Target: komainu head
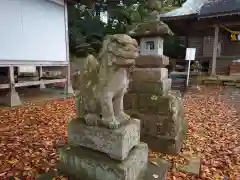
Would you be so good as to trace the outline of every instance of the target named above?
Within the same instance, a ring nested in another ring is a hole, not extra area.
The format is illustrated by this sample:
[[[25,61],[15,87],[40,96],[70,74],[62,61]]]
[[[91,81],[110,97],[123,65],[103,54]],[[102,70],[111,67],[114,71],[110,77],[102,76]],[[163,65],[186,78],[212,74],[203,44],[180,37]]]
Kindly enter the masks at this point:
[[[109,66],[131,66],[135,64],[135,59],[138,57],[139,53],[138,44],[136,40],[125,34],[117,34],[113,35],[108,35],[103,42],[102,48],[100,52],[99,59],[102,63],[103,62],[107,60],[109,62],[107,62]]]

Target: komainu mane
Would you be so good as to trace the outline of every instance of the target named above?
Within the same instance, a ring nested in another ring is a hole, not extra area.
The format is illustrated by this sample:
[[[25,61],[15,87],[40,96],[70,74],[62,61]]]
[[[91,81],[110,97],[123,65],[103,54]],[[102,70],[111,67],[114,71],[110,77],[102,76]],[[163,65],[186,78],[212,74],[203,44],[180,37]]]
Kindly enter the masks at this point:
[[[130,116],[124,113],[123,103],[123,99],[124,95],[127,90],[129,82],[129,73],[134,65],[135,61],[139,54],[138,45],[137,41],[129,36],[124,34],[108,35],[103,42],[102,48],[100,52],[98,61],[94,56],[90,55],[86,58],[84,66],[84,73],[82,73],[81,82],[81,87],[79,95],[80,96],[79,101],[80,99],[78,110],[80,114],[84,117],[86,124],[93,126],[100,123],[107,127],[111,129],[115,129],[119,127],[121,123],[130,120]]]

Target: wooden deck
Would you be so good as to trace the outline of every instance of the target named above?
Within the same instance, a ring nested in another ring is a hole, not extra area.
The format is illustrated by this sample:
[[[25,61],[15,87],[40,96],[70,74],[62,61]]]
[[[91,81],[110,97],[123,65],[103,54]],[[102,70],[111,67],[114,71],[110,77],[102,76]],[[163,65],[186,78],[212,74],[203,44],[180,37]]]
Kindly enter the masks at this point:
[[[207,76],[200,77],[200,81],[204,84],[216,84],[230,86],[234,86],[240,88],[240,77],[239,75],[233,76],[226,76],[222,75],[218,75],[214,77],[209,76],[205,77]]]
[[[225,75],[219,75],[212,77],[213,76],[208,76],[203,74],[203,75],[198,78],[200,84],[211,85],[219,85],[234,86],[240,88],[240,75],[229,76]],[[186,79],[187,73],[187,72],[173,72],[170,74],[174,76],[185,77]],[[190,76],[190,82],[192,77],[197,74],[195,73],[191,73]]]

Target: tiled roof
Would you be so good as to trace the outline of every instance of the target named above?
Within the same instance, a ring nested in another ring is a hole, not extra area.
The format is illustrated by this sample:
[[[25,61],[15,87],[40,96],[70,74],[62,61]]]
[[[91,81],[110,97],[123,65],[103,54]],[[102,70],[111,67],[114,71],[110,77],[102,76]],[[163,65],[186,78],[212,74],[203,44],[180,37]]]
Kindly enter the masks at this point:
[[[161,15],[160,17],[169,17],[186,16],[191,15],[198,14],[202,6],[207,2],[209,1],[207,0],[188,0],[184,3],[183,3],[182,7],[179,8],[169,12]]]
[[[211,1],[207,3],[204,4],[200,10],[199,15],[199,17],[206,17],[217,16],[221,16],[231,14],[240,14],[240,0],[214,0],[216,1]]]
[[[182,6],[182,7],[161,15],[159,16],[163,19],[170,19],[174,18],[194,16],[199,18],[204,17],[209,17],[227,15],[236,14],[240,14],[240,0],[187,0]]]

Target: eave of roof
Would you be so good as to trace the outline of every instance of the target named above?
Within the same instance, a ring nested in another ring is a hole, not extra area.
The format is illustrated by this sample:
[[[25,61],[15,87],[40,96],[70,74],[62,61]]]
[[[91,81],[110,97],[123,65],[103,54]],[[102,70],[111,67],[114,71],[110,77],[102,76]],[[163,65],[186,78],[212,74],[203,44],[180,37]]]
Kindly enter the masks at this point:
[[[193,0],[189,0],[184,3],[182,7],[179,8],[164,14],[160,15],[160,19],[165,22],[173,20],[183,20],[196,18],[200,19],[207,18],[212,18],[224,16],[240,15],[240,1],[236,0],[202,0],[197,2],[199,2],[198,6],[197,6],[190,11],[186,8],[192,1]]]
[[[80,0],[64,0],[68,3],[75,3],[80,2]]]
[[[239,11],[235,12],[234,11],[232,12],[226,12],[218,13],[214,13],[207,15],[198,15],[198,19],[202,19],[211,18],[220,17],[227,16],[240,15],[240,12]]]
[[[218,0],[216,1],[209,1],[209,2],[204,4],[201,8],[198,15],[199,19],[204,18],[210,18],[223,16],[227,16],[236,15],[240,14],[240,1],[236,0]]]
[[[179,20],[192,19],[197,18],[197,13],[193,14],[192,14],[177,16],[164,16],[160,17],[160,20],[165,22],[166,21],[175,20]]]
[[[208,2],[208,0],[198,0],[196,1],[192,0],[188,0],[184,3],[183,3],[182,7],[181,7],[177,9],[173,9],[175,10],[160,15],[161,20],[178,20],[182,19],[195,18],[199,12],[204,3]]]

